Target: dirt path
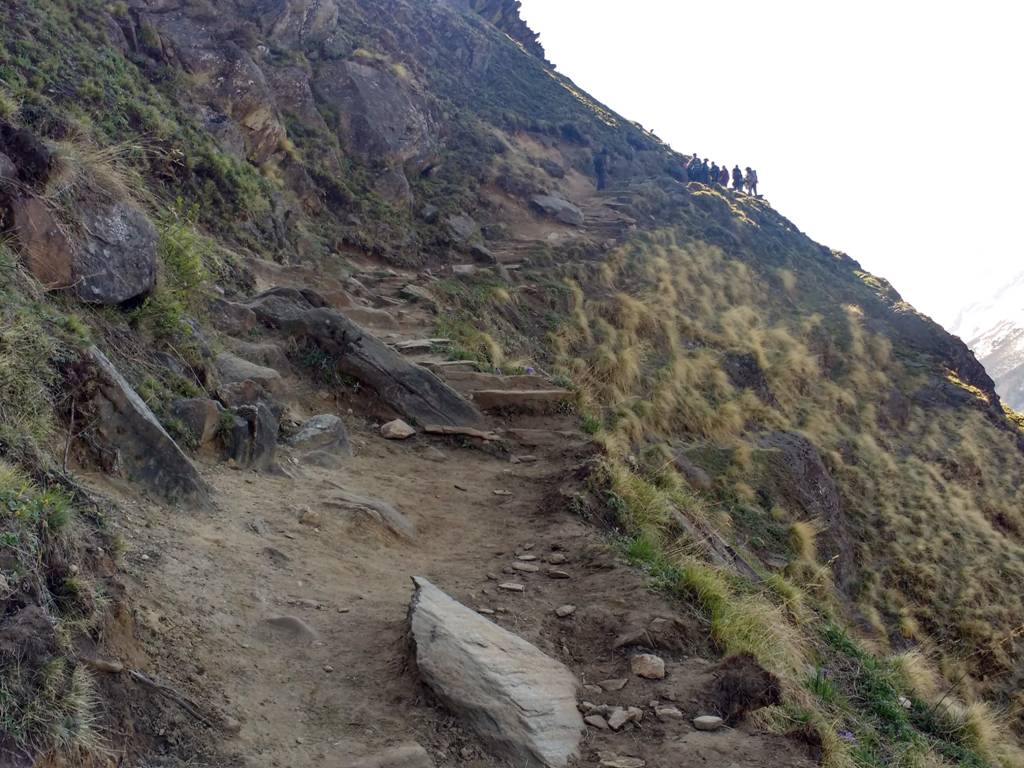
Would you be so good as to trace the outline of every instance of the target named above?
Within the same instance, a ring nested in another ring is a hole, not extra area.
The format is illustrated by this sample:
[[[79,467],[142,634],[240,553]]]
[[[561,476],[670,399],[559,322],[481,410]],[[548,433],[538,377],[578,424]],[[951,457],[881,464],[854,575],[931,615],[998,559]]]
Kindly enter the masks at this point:
[[[120,503],[123,514],[114,523],[127,544],[127,593],[135,612],[128,637],[108,637],[106,645],[226,721],[212,729],[166,703],[157,717],[144,705],[128,704],[125,709],[155,735],[151,751],[189,758],[188,765],[340,768],[389,746],[415,741],[427,748],[437,766],[492,766],[488,752],[420,687],[405,638],[412,576],[422,576],[569,666],[582,683],[581,698],[594,703],[644,708],[644,722],[619,733],[589,730],[583,744],[581,765],[599,765],[604,754],[637,755],[649,765],[810,766],[805,744],[743,729],[697,734],[689,719],[707,711],[702,701],[711,682],[707,629],[699,619],[650,591],[647,576],[624,564],[611,542],[560,494],[589,451],[571,416],[534,416],[493,422],[493,427],[542,430],[547,439],[508,431],[504,450],[483,451],[452,440],[420,435],[404,443],[383,440],[368,405],[327,396],[306,379],[289,378],[287,410],[294,420],[333,410],[343,415],[356,454],[334,469],[318,468],[282,447],[277,455],[282,472],[259,474],[211,462],[202,469],[215,499],[211,510],[171,510],[143,499],[105,477],[91,476],[88,482]],[[431,336],[433,316],[419,305],[404,303],[394,314],[401,321],[383,336],[391,341]],[[390,503],[416,530],[409,539],[343,500],[348,493]],[[669,673],[663,682],[629,677],[628,655],[645,647],[666,659]],[[417,276],[390,271],[372,280],[369,295],[393,308],[400,303],[401,287]],[[677,706],[685,717],[661,723],[653,713],[653,701]],[[518,557],[535,558],[540,572],[524,573],[511,568]],[[268,265],[273,283],[308,278]],[[614,678],[630,678],[625,688],[605,691],[594,684]],[[557,617],[554,609],[569,603],[578,607],[571,616]],[[501,590],[506,581],[524,585],[522,594]],[[567,577],[551,578],[546,572],[555,566]]]
[[[681,753],[725,765],[760,766],[771,753],[773,766],[809,765],[796,742],[742,731],[697,734],[687,722],[659,723],[650,712],[650,701],[675,702],[689,717],[698,713],[699,689],[707,684],[706,639],[702,626],[648,591],[644,576],[625,566],[594,529],[552,498],[573,460],[555,451],[524,462],[420,438],[404,443],[387,442],[359,423],[351,425],[358,452],[339,472],[285,462],[291,478],[211,466],[204,473],[215,490],[216,508],[209,512],[174,512],[127,496],[104,481],[104,491],[119,496],[127,511],[122,530],[130,548],[127,565],[142,643],[155,673],[197,701],[205,701],[239,722],[237,733],[222,734],[218,751],[247,766],[338,766],[387,746],[416,740],[429,749],[438,765],[491,766],[485,750],[429,699],[409,667],[405,633],[412,575],[424,575],[469,606],[496,612],[492,618],[567,664],[587,684],[628,675],[627,650],[613,648],[617,637],[658,626],[659,652],[669,660],[669,677],[660,683],[632,680],[620,693],[585,689],[582,697],[598,703],[642,706],[650,718],[633,733],[588,733],[583,764],[598,765],[602,751],[643,756],[650,766],[676,765]],[[415,539],[405,542],[379,523],[335,503],[341,488],[390,502],[417,526]],[[505,572],[520,554],[536,554],[540,563],[556,552],[569,579]],[[525,584],[524,594],[502,593],[494,578]],[[564,603],[579,606],[574,616],[558,619],[553,610]]]

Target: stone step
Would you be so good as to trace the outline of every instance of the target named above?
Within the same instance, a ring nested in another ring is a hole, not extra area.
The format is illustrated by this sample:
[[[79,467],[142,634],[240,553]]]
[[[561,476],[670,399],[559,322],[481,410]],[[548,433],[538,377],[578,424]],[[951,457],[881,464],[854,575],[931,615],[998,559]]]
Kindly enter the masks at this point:
[[[485,411],[522,412],[530,413],[555,411],[560,405],[575,401],[575,394],[569,389],[544,389],[542,390],[477,390],[472,393],[472,400],[477,407]]]
[[[438,370],[439,375],[451,386],[462,394],[469,394],[481,391],[528,391],[551,390],[553,385],[547,377],[533,375],[512,375],[508,376],[453,369],[449,366]]]

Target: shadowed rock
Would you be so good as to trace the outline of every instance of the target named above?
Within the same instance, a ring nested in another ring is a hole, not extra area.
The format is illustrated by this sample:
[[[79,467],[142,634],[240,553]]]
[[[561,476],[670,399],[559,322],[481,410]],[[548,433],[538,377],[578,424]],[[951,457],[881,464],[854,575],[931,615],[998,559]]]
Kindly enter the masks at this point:
[[[118,471],[160,497],[172,502],[183,501],[205,502],[209,491],[194,466],[164,429],[151,411],[104,354],[95,346],[85,352],[85,359],[96,384],[90,405],[96,419],[94,436],[103,450],[105,462],[111,470]]]

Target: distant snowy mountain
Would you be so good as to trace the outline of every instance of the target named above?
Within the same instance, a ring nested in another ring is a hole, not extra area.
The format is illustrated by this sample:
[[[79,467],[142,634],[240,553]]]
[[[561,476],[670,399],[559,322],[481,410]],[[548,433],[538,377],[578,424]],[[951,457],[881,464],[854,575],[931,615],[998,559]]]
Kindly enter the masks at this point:
[[[950,330],[965,341],[995,381],[997,390],[1008,406],[1024,412],[1024,273],[1021,273],[989,298],[966,307],[959,314]]]

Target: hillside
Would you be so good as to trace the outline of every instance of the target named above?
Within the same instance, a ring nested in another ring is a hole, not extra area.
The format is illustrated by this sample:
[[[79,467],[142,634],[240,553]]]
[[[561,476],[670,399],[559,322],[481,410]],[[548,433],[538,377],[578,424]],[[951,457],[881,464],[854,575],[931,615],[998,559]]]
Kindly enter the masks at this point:
[[[973,353],[848,256],[813,242],[763,199],[686,181],[683,157],[555,72],[513,0],[9,0],[0,12],[0,499],[0,766],[417,766],[551,765],[1016,766],[1024,762],[1024,443],[1022,425]],[[608,189],[597,190],[594,159],[607,148]],[[720,716],[727,726],[706,734],[695,729],[698,716]]]
[[[950,332],[963,338],[995,381],[997,390],[1008,405],[1016,410],[1024,409],[1024,310],[1024,278],[1018,276],[989,298],[966,307],[960,312]]]

